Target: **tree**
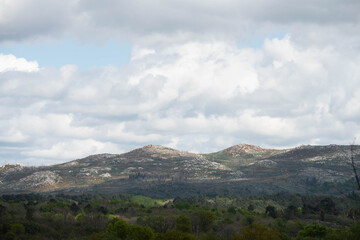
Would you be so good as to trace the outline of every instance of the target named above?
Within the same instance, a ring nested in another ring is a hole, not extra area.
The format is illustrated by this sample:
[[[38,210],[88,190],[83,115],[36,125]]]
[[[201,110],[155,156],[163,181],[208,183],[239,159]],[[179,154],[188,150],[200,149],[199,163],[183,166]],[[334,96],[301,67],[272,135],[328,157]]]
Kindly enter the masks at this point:
[[[269,204],[266,208],[266,213],[273,218],[276,218],[277,216],[277,212],[274,206],[270,205]]]
[[[255,206],[253,204],[249,204],[248,208],[247,209],[247,210],[252,211],[256,210],[255,209]]]
[[[169,230],[165,233],[157,235],[156,240],[196,240],[196,238],[195,236],[191,234],[178,231],[174,230]]]
[[[227,211],[228,211],[228,213],[232,214],[236,214],[236,208],[234,206],[230,206],[232,207],[229,207]]]
[[[186,232],[190,232],[191,230],[191,224],[190,220],[187,216],[183,215],[180,215],[180,216],[176,218],[176,229],[177,231]]]
[[[126,239],[137,240],[150,240],[154,238],[154,233],[151,228],[147,227],[143,227],[135,224],[133,225],[128,225],[124,220],[114,219],[109,224],[106,231],[107,235],[116,238],[124,240]]]
[[[30,203],[26,204],[24,204],[24,207],[26,211],[26,216],[25,216],[28,221],[30,221],[34,218],[33,217],[35,210],[34,206]]]
[[[193,213],[191,222],[194,228],[195,232],[199,233],[200,232],[207,232],[215,219],[215,215],[211,212],[206,210],[199,210],[194,213]]]
[[[350,154],[351,164],[354,174],[357,185],[357,190],[360,190],[360,182],[359,177],[357,172],[357,168],[355,162],[355,138],[353,142],[350,146]]]
[[[298,208],[296,206],[290,205],[285,209],[284,213],[284,217],[287,219],[292,219],[298,216]]]
[[[245,227],[241,229],[241,235],[237,234],[234,235],[233,239],[236,240],[280,240],[279,235],[277,231],[269,227],[264,226],[258,223],[254,223],[254,224]]]
[[[135,225],[128,225],[128,229],[126,238],[124,239],[139,240],[150,240],[154,238],[154,233],[151,228],[147,227],[142,227],[138,225],[134,224]]]
[[[308,225],[302,230],[298,232],[297,239],[310,238],[323,239],[326,235],[328,231],[328,229],[324,226],[314,223],[309,225]]]
[[[77,214],[80,210],[80,208],[76,203],[72,203],[70,206],[70,210],[74,213],[72,214]]]
[[[338,212],[335,205],[334,201],[330,198],[328,197],[323,199],[322,199],[318,205],[319,210],[324,212],[325,213],[335,215],[339,214],[338,213]]]
[[[138,224],[143,226],[147,226],[151,228],[156,232],[161,233],[159,232],[164,233],[169,229],[170,229],[174,228],[175,224],[175,217],[170,215],[170,216],[159,215],[157,216],[150,216],[142,218],[138,218],[137,222]]]
[[[114,236],[119,238],[121,239],[125,239],[127,235],[128,229],[128,225],[125,220],[113,219],[109,224],[106,230],[107,233]]]
[[[0,221],[2,218],[4,214],[5,216],[6,211],[6,207],[0,204]]]

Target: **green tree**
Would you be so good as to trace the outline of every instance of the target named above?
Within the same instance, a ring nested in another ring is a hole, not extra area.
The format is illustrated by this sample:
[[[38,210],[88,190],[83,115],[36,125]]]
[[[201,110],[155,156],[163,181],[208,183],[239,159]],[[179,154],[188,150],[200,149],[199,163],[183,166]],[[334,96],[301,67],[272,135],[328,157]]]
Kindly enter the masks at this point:
[[[119,219],[113,219],[109,224],[106,230],[106,232],[110,235],[117,237],[121,239],[125,239],[128,233],[128,225],[126,222],[126,221]]]
[[[178,231],[174,230],[168,230],[167,232],[162,234],[158,234],[155,239],[156,240],[196,240],[196,238],[195,236],[191,234]]]
[[[258,223],[252,223],[254,224],[245,227],[241,229],[241,235],[237,234],[234,235],[233,240],[280,240],[279,235],[277,231],[269,227],[264,226]]]
[[[324,226],[314,223],[309,225],[308,225],[302,230],[298,232],[296,240],[297,239],[306,239],[310,238],[317,239],[324,239],[324,238],[328,232],[328,229]]]
[[[247,209],[247,210],[252,211],[256,210],[255,209],[255,206],[253,204],[249,204],[248,208]]]
[[[234,206],[230,206],[232,207],[229,207],[227,211],[228,211],[228,213],[232,214],[236,214],[236,208]]]
[[[265,212],[270,216],[273,218],[276,218],[277,216],[277,212],[274,206],[270,205],[269,204],[266,208],[266,211]]]
[[[219,239],[216,234],[212,231],[208,231],[210,232],[205,233],[200,236],[200,240],[217,240]]]
[[[296,217],[298,217],[299,213],[298,215],[298,208],[292,205],[291,205],[287,207],[284,212],[284,217],[287,219],[292,219]]]
[[[26,204],[24,205],[26,212],[25,218],[29,221],[30,221],[34,218],[33,217],[35,211],[35,207],[33,205],[29,204]]]
[[[330,198],[325,198],[321,200],[317,207],[320,211],[320,216],[322,221],[326,220],[325,219],[325,214],[336,215],[338,214],[338,212],[335,205],[334,201]]]
[[[113,219],[109,224],[106,231],[107,235],[116,238],[124,240],[126,239],[133,240],[150,240],[154,238],[154,233],[152,229],[148,227],[143,227],[135,224],[133,225],[129,225],[123,220]]]
[[[143,218],[138,218],[137,223],[140,225],[147,226],[151,228],[156,232],[159,232],[164,233],[169,229],[170,229],[174,228],[175,224],[175,217],[170,215],[171,216],[167,216],[159,215],[157,216],[150,216]]]
[[[10,226],[10,230],[16,234],[17,235],[21,235],[25,233],[25,229],[24,225],[17,223],[15,224],[11,224]]]
[[[215,215],[211,212],[207,210],[198,210],[192,214],[192,218],[191,221],[194,229],[196,233],[203,232],[207,232],[211,226],[215,219]]]
[[[80,211],[80,207],[75,203],[72,203],[70,206],[70,208],[71,212],[75,215],[76,214]]]
[[[136,225],[128,225],[127,235],[125,239],[138,240],[150,240],[154,238],[154,233],[152,229],[148,227],[144,227],[134,224]]]
[[[191,223],[189,217],[188,217],[184,215],[181,215],[176,218],[176,229],[177,231],[186,232],[190,232],[191,230]]]

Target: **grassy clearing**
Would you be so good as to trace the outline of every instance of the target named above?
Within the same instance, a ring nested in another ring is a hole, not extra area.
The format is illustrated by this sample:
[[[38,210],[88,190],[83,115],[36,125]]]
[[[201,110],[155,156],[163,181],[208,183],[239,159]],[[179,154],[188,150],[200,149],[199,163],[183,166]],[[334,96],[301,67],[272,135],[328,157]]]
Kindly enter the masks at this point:
[[[159,205],[161,206],[168,202],[168,200],[164,200],[154,199],[144,196],[134,196],[131,198],[131,202],[133,202],[137,203],[146,207],[159,206]]]

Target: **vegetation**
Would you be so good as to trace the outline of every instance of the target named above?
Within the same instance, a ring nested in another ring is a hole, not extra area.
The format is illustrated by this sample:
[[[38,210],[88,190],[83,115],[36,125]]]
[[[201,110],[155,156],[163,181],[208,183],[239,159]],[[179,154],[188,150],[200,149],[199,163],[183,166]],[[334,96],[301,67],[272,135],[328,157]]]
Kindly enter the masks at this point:
[[[219,197],[211,198],[200,196],[159,200],[146,197],[121,194],[111,195],[62,195],[19,194],[17,195],[1,195],[0,200],[0,239],[95,239],[172,240],[207,240],[214,239],[243,240],[250,239],[254,240],[325,239],[333,240],[340,239],[360,239],[360,199],[353,195],[341,198],[324,196],[276,195],[256,197]]]

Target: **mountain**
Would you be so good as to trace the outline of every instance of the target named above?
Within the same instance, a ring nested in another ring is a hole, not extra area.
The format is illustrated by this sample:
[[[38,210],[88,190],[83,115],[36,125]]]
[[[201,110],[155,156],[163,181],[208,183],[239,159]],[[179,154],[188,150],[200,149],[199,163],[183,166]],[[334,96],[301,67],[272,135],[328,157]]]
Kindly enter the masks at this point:
[[[221,194],[272,194],[281,192],[292,193],[313,193],[334,194],[355,190],[353,172],[350,163],[350,146],[340,145],[316,146],[304,146],[288,149],[267,149],[247,144],[239,144],[218,152],[207,154],[196,154],[156,145],[149,145],[121,154],[99,154],[57,165],[37,167],[27,167],[19,165],[7,165],[0,167],[0,194],[27,192],[39,192],[75,194],[91,192],[102,193],[129,193],[160,197],[178,196],[198,194],[216,195]],[[360,146],[355,146],[354,155],[356,160],[360,158]]]

